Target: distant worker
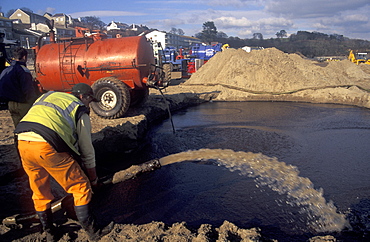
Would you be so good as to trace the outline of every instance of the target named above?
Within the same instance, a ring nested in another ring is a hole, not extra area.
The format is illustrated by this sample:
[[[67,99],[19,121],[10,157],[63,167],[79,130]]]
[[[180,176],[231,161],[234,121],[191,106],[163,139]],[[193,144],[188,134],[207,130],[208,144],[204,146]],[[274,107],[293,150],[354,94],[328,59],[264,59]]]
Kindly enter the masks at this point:
[[[51,203],[54,198],[51,192],[50,178],[54,178],[66,192],[73,195],[75,212],[82,227],[87,233],[91,240],[95,240],[110,232],[112,224],[104,228],[99,228],[91,212],[89,205],[92,198],[93,188],[97,186],[98,180],[96,170],[95,153],[91,138],[91,122],[89,116],[89,103],[96,100],[90,86],[84,83],[78,83],[72,89],[72,94],[50,91],[44,94],[38,99],[16,128],[17,144],[23,167],[28,175],[35,209],[46,235],[48,241],[53,241],[57,233],[53,223]]]
[[[229,48],[230,47],[229,44],[225,44],[221,47],[222,51],[223,51]]]
[[[6,63],[9,62],[9,59],[8,59],[5,47],[4,40],[5,35],[4,33],[0,33],[0,75],[1,73],[6,67]]]
[[[9,67],[4,69],[0,76],[0,100],[8,102],[8,108],[13,121],[15,128],[20,121],[28,111],[32,105],[39,95],[38,88],[36,83],[33,79],[32,75],[30,71],[26,66],[27,58],[27,50],[21,47],[16,47],[13,52],[14,59]]]

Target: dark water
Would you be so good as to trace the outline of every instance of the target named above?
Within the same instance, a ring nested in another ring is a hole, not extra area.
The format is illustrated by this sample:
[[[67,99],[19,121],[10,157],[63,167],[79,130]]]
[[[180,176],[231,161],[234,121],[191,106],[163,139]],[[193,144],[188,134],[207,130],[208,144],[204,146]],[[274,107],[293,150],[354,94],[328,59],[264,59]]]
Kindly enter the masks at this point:
[[[370,228],[370,110],[347,106],[276,102],[213,102],[191,108],[173,115],[173,120],[176,130],[173,135],[170,121],[166,121],[151,132],[148,146],[142,155],[147,159],[162,157],[189,150],[210,149],[229,149],[236,151],[259,153],[269,157],[274,157],[285,166],[297,167],[299,178],[307,178],[326,201],[325,203],[337,209],[337,213],[345,216],[351,226],[341,231],[329,231],[323,234],[330,234],[345,241],[369,241],[368,232]],[[260,227],[266,236],[281,241],[305,241],[309,236],[321,234],[311,226],[322,215],[311,215],[306,208],[312,205],[300,205],[286,193],[280,193],[258,183],[254,178],[231,171],[209,159],[205,161],[193,161],[170,164],[154,172],[112,187],[115,192],[109,192],[106,199],[116,201],[112,207],[102,207],[101,213],[110,214],[114,211],[115,221],[130,223],[147,223],[153,221],[162,221],[169,224],[182,221],[195,228],[206,222],[218,227],[225,219],[243,228]],[[271,163],[272,170],[281,171]],[[289,177],[289,171],[282,176]]]

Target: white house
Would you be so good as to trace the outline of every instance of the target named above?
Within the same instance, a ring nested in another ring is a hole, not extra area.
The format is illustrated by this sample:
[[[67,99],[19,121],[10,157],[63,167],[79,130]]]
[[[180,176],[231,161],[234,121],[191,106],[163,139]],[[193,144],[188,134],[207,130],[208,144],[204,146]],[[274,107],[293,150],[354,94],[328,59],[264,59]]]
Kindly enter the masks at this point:
[[[151,40],[153,44],[154,43],[161,43],[162,48],[164,49],[167,47],[174,47],[178,49],[181,48],[187,48],[196,43],[201,43],[201,42],[198,38],[187,36],[182,36],[161,31],[155,30],[145,35],[147,39]]]
[[[70,27],[65,27],[62,25],[55,25],[53,29],[54,31],[54,32],[58,38],[67,38],[74,37],[76,36],[75,29]],[[50,31],[49,26],[43,23],[36,24],[32,23],[31,26],[30,30],[37,31],[44,33],[48,33]]]
[[[54,24],[60,26],[64,26],[65,28],[72,24],[73,24],[73,20],[71,16],[70,15],[62,14],[64,13],[59,13],[54,15],[53,14],[52,19],[54,19]]]
[[[30,24],[33,23],[37,24],[40,23],[46,23],[44,22],[48,19],[46,17],[30,12],[21,9],[17,9],[14,13],[10,15],[9,19],[16,21],[16,23]]]
[[[108,24],[107,27],[107,31],[114,30],[124,30],[128,28],[129,26],[126,24],[118,22],[110,21],[112,22]]]

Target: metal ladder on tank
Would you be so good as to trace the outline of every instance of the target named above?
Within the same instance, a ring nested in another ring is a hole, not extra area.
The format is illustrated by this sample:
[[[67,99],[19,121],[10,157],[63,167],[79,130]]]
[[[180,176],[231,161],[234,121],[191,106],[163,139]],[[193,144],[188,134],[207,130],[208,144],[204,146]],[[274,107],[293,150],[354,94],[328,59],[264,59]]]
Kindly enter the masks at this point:
[[[59,46],[59,58],[60,72],[60,76],[63,88],[67,89],[71,89],[71,88],[75,83],[76,85],[76,73],[75,62],[76,54],[80,46],[81,45],[75,45],[74,46],[73,41],[63,41]]]

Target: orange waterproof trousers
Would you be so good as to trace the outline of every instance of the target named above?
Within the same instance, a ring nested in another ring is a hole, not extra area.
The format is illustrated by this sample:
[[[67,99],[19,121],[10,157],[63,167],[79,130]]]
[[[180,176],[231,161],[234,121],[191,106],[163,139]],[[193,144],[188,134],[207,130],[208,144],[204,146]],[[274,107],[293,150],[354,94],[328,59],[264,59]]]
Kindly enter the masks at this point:
[[[42,142],[26,141],[18,140],[18,148],[23,166],[29,178],[30,187],[33,192],[32,197],[36,211],[44,211],[49,208],[54,197],[51,192],[50,177],[51,176],[56,180],[67,193],[71,193],[74,198],[74,205],[79,206],[86,205],[91,201],[92,193],[90,182],[78,163],[71,155],[65,152],[59,153],[47,142]]]

